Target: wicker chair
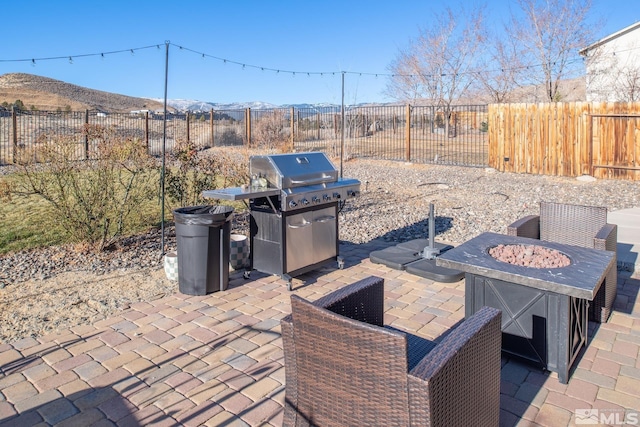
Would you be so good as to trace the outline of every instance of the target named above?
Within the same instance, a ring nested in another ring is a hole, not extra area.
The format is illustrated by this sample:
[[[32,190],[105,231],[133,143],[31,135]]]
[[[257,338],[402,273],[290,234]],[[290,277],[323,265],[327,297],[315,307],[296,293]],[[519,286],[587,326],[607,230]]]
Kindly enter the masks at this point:
[[[546,202],[540,202],[540,215],[532,215],[524,217],[507,227],[507,235],[521,236],[553,242],[610,251],[617,253],[617,225],[607,223],[607,211],[606,207],[585,206]],[[615,261],[614,266],[607,274],[605,281],[589,308],[589,320],[605,323],[609,316],[617,293],[617,272]]]
[[[292,314],[281,320],[286,380],[284,426],[389,426],[393,425],[416,426],[457,426],[470,425],[497,426],[499,422],[501,353],[500,310],[485,307],[463,322],[437,343],[383,325],[384,279],[370,276],[327,295],[312,303],[295,295],[291,296]]]

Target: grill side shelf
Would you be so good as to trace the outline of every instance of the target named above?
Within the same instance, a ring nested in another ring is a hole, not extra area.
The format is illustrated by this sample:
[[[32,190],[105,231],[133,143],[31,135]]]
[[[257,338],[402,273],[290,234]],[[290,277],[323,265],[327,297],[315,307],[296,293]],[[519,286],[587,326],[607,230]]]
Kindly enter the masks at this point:
[[[241,187],[229,187],[229,188],[206,190],[202,192],[202,197],[207,198],[229,200],[233,201],[251,199],[262,197],[267,197],[281,194],[280,193],[280,189],[275,188],[265,189],[261,187],[247,187],[246,189]]]

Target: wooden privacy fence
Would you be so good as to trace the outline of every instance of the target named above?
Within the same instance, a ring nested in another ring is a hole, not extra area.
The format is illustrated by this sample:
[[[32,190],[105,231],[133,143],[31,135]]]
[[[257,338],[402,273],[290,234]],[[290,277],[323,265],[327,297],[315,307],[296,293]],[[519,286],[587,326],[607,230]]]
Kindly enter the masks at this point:
[[[587,174],[599,178],[608,178],[640,180],[640,103],[584,103],[516,104],[489,104],[488,122],[489,132],[489,165],[499,171],[564,176],[576,176]]]

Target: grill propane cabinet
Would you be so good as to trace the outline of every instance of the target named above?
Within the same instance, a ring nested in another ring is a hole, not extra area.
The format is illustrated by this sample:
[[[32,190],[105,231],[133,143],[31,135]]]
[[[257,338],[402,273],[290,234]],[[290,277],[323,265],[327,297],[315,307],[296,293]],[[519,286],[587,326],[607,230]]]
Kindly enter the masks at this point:
[[[320,152],[250,156],[251,185],[246,186],[203,191],[203,197],[227,200],[249,200],[250,218],[250,268],[244,273],[247,278],[253,269],[266,273],[280,275],[287,283],[288,290],[292,289],[292,277],[311,271],[330,261],[337,261],[339,269],[344,266],[338,247],[338,212],[349,198],[356,197],[360,191],[360,180],[338,177],[338,171],[324,153]]]

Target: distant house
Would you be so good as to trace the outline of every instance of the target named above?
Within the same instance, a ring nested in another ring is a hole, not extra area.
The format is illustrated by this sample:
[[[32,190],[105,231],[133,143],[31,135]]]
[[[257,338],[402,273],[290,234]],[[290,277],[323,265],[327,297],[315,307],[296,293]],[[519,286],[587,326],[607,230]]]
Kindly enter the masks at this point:
[[[134,110],[130,111],[130,115],[138,116],[139,115],[143,115],[147,113],[153,114],[151,113],[153,112],[147,109],[142,109],[144,110]]]
[[[605,102],[609,101],[618,102],[629,102],[640,101],[640,21],[585,47],[579,52],[586,60],[586,100]]]

